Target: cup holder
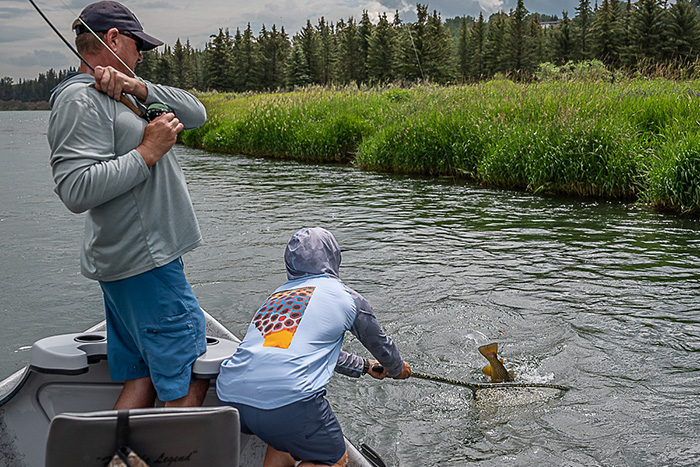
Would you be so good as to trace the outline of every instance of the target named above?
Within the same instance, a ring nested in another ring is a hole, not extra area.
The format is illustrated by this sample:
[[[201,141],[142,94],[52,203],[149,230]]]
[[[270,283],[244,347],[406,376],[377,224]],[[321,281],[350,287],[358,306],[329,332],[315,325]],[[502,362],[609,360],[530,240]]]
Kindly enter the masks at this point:
[[[212,337],[207,336],[206,339],[207,346],[211,346],[215,345],[219,343],[219,339]]]
[[[106,341],[106,337],[102,335],[98,334],[84,334],[78,336],[74,338],[75,341],[79,343],[90,343],[101,342]]]

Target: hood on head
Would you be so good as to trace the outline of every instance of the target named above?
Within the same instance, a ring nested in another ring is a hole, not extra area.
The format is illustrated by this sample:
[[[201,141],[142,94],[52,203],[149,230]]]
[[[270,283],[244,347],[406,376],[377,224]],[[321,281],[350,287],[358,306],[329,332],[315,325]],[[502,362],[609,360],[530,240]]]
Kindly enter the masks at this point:
[[[341,250],[334,236],[327,230],[319,227],[313,228],[304,228],[295,233],[290,239],[285,250],[284,256],[288,279],[292,280],[314,275],[327,274],[338,277],[341,260]]]
[[[95,78],[87,73],[69,72],[63,80],[52,89],[49,100],[49,104],[53,107],[54,102],[60,93],[68,87],[74,84],[81,83],[90,85],[95,83]]]

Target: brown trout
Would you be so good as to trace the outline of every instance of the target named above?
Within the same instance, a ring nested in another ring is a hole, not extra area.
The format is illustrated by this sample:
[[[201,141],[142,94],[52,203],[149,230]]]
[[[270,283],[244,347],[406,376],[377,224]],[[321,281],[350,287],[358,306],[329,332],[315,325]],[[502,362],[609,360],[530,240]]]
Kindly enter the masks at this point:
[[[509,371],[504,367],[502,359],[499,359],[497,354],[498,348],[498,343],[493,343],[485,345],[478,348],[479,352],[490,362],[482,371],[485,374],[491,376],[491,382],[496,383],[513,381],[514,377],[513,370]]]

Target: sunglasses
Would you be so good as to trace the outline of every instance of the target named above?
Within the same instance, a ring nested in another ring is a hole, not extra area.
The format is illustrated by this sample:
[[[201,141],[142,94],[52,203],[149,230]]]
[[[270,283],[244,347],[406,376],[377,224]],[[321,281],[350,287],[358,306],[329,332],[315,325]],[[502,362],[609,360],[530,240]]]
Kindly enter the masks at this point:
[[[143,48],[143,43],[142,39],[127,31],[120,31],[120,35],[121,34],[135,41],[137,49],[138,52],[141,53]]]

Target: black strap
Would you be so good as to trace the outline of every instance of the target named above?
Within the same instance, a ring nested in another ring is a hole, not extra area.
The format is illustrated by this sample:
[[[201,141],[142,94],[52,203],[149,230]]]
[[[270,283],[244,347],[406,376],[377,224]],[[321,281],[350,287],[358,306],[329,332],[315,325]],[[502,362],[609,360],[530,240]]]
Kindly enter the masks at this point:
[[[117,415],[116,440],[117,444],[117,448],[128,445],[129,423],[129,410],[118,410]]]

